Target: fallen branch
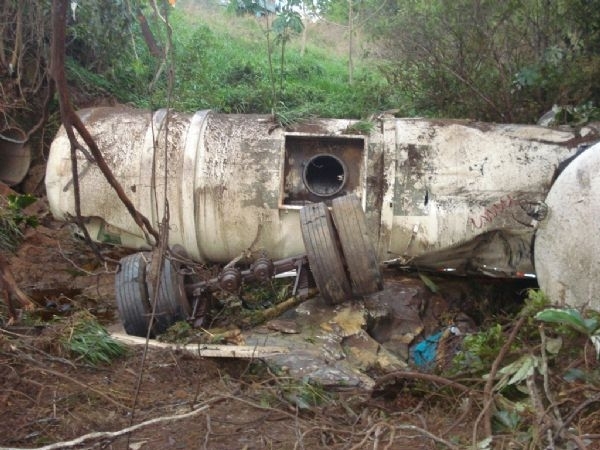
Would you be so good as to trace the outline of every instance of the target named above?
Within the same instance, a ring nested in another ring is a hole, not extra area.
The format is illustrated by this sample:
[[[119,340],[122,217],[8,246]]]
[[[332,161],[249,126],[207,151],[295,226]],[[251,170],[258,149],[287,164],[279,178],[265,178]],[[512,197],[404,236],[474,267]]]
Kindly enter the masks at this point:
[[[526,321],[527,317],[523,315],[518,320],[510,334],[493,363],[484,388],[483,399],[483,407],[475,422],[472,435],[473,445],[475,448],[477,441],[477,430],[479,422],[483,419],[484,421],[484,438],[492,437],[491,412],[490,408],[494,398],[493,393],[494,382],[501,363],[507,354],[519,331]]]
[[[559,437],[561,433],[568,427],[578,414],[590,405],[597,402],[600,402],[600,394],[597,394],[587,399],[582,403],[577,406],[566,418],[559,429],[556,432],[554,436],[555,439]],[[596,439],[600,438],[600,435],[596,435]]]
[[[111,432],[95,432],[84,435],[70,441],[60,442],[37,448],[27,449],[29,448],[0,447],[0,450],[51,450],[69,448],[77,446],[87,441],[102,439],[113,439],[135,431],[142,428],[159,423],[167,422],[176,420],[180,420],[195,416],[208,409],[208,404],[195,410],[183,414],[154,418],[120,430]]]
[[[444,439],[435,435],[424,429],[414,425],[405,424],[407,425],[396,425],[395,428],[401,430],[408,430],[415,431],[428,438],[436,442],[437,443],[442,444],[449,448],[454,450],[458,450],[459,447]]]
[[[418,372],[400,371],[396,371],[378,378],[373,388],[374,391],[391,381],[404,378],[405,379],[418,379],[441,384],[449,387],[453,387],[465,392],[471,392],[472,389],[460,383],[437,375]]]
[[[257,311],[250,321],[250,325],[254,326],[278,317],[286,311],[297,306],[305,301],[309,298],[313,297],[319,292],[314,289],[309,289],[305,295],[297,295],[289,298],[271,307],[261,311]]]
[[[11,297],[14,296],[23,308],[27,310],[31,310],[35,309],[35,304],[19,287],[9,267],[8,262],[2,254],[0,254],[0,294],[3,294],[8,308],[8,313],[9,315],[8,326],[18,319],[12,302]]]
[[[167,349],[183,351],[192,355],[200,357],[235,358],[262,358],[286,353],[290,350],[286,347],[268,346],[230,345],[190,344],[181,344],[161,342],[156,341],[134,336],[130,336],[122,333],[111,333],[111,337],[117,341],[127,345],[135,345],[144,346],[147,344],[149,348]]]

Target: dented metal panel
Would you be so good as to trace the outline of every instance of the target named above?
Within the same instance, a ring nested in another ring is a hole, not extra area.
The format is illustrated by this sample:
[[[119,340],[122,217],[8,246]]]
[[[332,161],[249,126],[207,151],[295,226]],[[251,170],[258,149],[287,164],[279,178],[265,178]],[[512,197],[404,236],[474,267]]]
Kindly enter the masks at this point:
[[[575,152],[567,143],[575,137],[572,133],[549,131],[540,127],[512,126],[419,120],[397,120],[396,125],[396,158],[393,223],[388,250],[393,254],[408,257],[452,246],[494,229],[527,230],[532,219],[526,215],[526,207],[544,199],[554,172],[560,162]]]
[[[168,200],[170,215],[169,244],[181,244],[194,259],[226,263],[243,252],[264,250],[275,260],[304,252],[297,212],[304,204],[330,200],[352,192],[360,196],[371,235],[381,261],[398,258],[408,261],[417,256],[454,247],[483,235],[479,247],[484,255],[503,245],[518,249],[534,233],[530,225],[550,187],[557,166],[574,154],[578,135],[535,126],[499,125],[468,122],[381,117],[369,136],[348,134],[354,121],[335,119],[313,119],[284,130],[265,115],[227,115],[206,111],[184,114],[162,110],[153,113],[120,107],[87,110],[80,113],[116,176],[141,212],[157,224],[162,217],[165,194]],[[135,247],[148,245],[96,166],[78,154],[82,194],[82,210],[94,238]],[[48,197],[54,215],[64,218],[74,213],[69,144],[62,129],[52,145],[46,177]],[[524,261],[532,259],[527,252],[520,252],[520,260],[509,263],[522,270]],[[493,234],[498,229],[508,233]]]

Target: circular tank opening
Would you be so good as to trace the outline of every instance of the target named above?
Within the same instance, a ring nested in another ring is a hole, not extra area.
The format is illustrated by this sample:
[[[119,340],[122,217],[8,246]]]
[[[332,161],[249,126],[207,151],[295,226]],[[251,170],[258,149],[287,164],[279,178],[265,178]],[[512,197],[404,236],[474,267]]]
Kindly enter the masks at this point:
[[[345,184],[346,180],[346,169],[345,165],[340,159],[333,155],[329,154],[319,154],[311,158],[305,163],[303,173],[303,180],[306,187],[310,192],[318,196],[325,197],[334,195],[341,191]]]

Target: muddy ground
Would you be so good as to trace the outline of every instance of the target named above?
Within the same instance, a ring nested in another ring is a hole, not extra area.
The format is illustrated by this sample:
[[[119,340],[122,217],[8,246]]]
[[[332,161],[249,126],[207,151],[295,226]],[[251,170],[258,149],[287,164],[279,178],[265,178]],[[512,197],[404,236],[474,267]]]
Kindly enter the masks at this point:
[[[481,409],[484,380],[459,380],[455,387],[435,375],[412,378],[371,370],[369,374],[376,382],[386,376],[388,381],[371,390],[361,386],[322,387],[275,371],[260,360],[213,359],[196,357],[177,350],[130,348],[126,355],[109,364],[89,365],[60,350],[60,339],[69,329],[70,318],[77,312],[89,311],[107,326],[117,321],[114,297],[114,264],[98,262],[88,247],[68,225],[52,220],[41,201],[36,213],[41,219],[40,227],[27,229],[17,253],[10,256],[11,267],[20,286],[41,305],[37,311],[25,315],[19,324],[5,327],[6,309],[1,305],[0,354],[0,447],[16,448],[205,449],[403,449],[466,448],[482,435]],[[560,393],[562,405],[575,410],[583,404],[570,426],[588,437],[584,448],[600,448],[600,441],[588,438],[600,432],[600,413],[587,411],[586,398],[600,398],[598,384],[570,384]],[[497,432],[493,448],[537,448],[525,434],[520,444],[516,434]],[[102,254],[117,261],[127,251],[112,247],[103,247]],[[128,433],[126,428],[144,424]],[[584,364],[595,364],[593,357]],[[416,373],[408,366],[405,373]]]
[[[270,448],[372,448],[376,440],[385,447],[393,437],[394,445],[409,445],[416,448],[435,448],[434,442],[413,431],[394,430],[390,417],[404,426],[412,425],[431,430],[442,438],[461,432],[463,425],[453,423],[457,417],[448,405],[424,402],[425,396],[391,401],[371,398],[371,393],[359,388],[339,389],[330,392],[273,374],[261,361],[205,359],[170,350],[149,350],[145,356],[143,348],[131,348],[126,356],[109,365],[90,366],[72,359],[58,348],[59,336],[64,328],[58,324],[66,322],[73,312],[84,309],[94,314],[107,324],[117,320],[114,298],[114,265],[99,263],[85,243],[66,224],[54,221],[42,210],[42,225],[26,231],[23,243],[10,259],[11,267],[20,286],[42,306],[36,312],[26,315],[19,324],[4,328],[0,333],[1,380],[0,401],[0,445],[7,447],[33,448],[74,439],[92,432],[117,431],[148,420],[196,412],[192,417],[153,424],[117,438],[91,439],[83,447],[160,449],[169,448],[249,449]],[[117,248],[103,247],[103,255],[116,260],[127,252]],[[307,396],[309,406],[300,410],[294,396]]]

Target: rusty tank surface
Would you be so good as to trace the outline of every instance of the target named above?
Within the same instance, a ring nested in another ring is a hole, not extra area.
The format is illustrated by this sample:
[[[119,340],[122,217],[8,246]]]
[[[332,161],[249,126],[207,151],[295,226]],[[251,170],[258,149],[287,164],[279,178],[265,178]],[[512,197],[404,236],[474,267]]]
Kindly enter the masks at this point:
[[[372,247],[371,264],[387,264],[507,277],[535,276],[532,249],[537,224],[549,214],[544,201],[559,170],[598,137],[596,130],[562,131],[539,126],[479,123],[468,121],[398,118],[384,114],[374,120],[369,134],[357,134],[356,121],[341,119],[311,119],[283,129],[269,115],[231,115],[202,110],[190,115],[162,109],[154,112],[122,107],[88,109],[79,112],[116,177],[136,207],[156,225],[164,215],[165,198],[169,208],[169,246],[183,248],[189,257],[200,262],[228,263],[244,252],[266,255],[272,260],[292,259],[327,246],[315,229],[334,230],[330,240],[360,241],[359,249],[346,249],[354,253]],[[82,215],[93,239],[145,250],[150,246],[93,161],[78,152]],[[62,128],[53,142],[47,166],[46,187],[51,210],[57,219],[75,215],[69,141]],[[381,284],[376,272],[359,284],[374,289]],[[357,228],[343,217],[359,214],[365,225]],[[360,292],[360,288],[339,285],[336,290]],[[348,271],[348,257],[342,258],[340,271]],[[333,267],[327,259],[327,278],[331,278]],[[331,257],[313,253],[312,258]],[[241,274],[228,279],[239,282]],[[355,267],[355,277],[363,270]]]
[[[528,210],[544,199],[560,164],[575,154],[580,136],[539,126],[499,125],[465,122],[381,117],[369,135],[352,134],[354,120],[314,119],[285,130],[274,123],[270,116],[217,114],[208,110],[190,114],[154,112],[118,107],[83,110],[80,114],[116,176],[138,209],[156,224],[162,216],[165,193],[170,205],[170,245],[182,245],[195,260],[226,263],[248,248],[264,249],[276,259],[304,252],[298,217],[302,206],[354,193],[361,199],[379,261],[400,257],[409,258],[462,243],[491,230],[530,231]],[[95,240],[142,248],[148,243],[104,179],[96,165],[79,154],[82,213]],[[53,143],[47,167],[46,184],[51,211],[60,219],[74,214],[69,141],[61,128]]]

